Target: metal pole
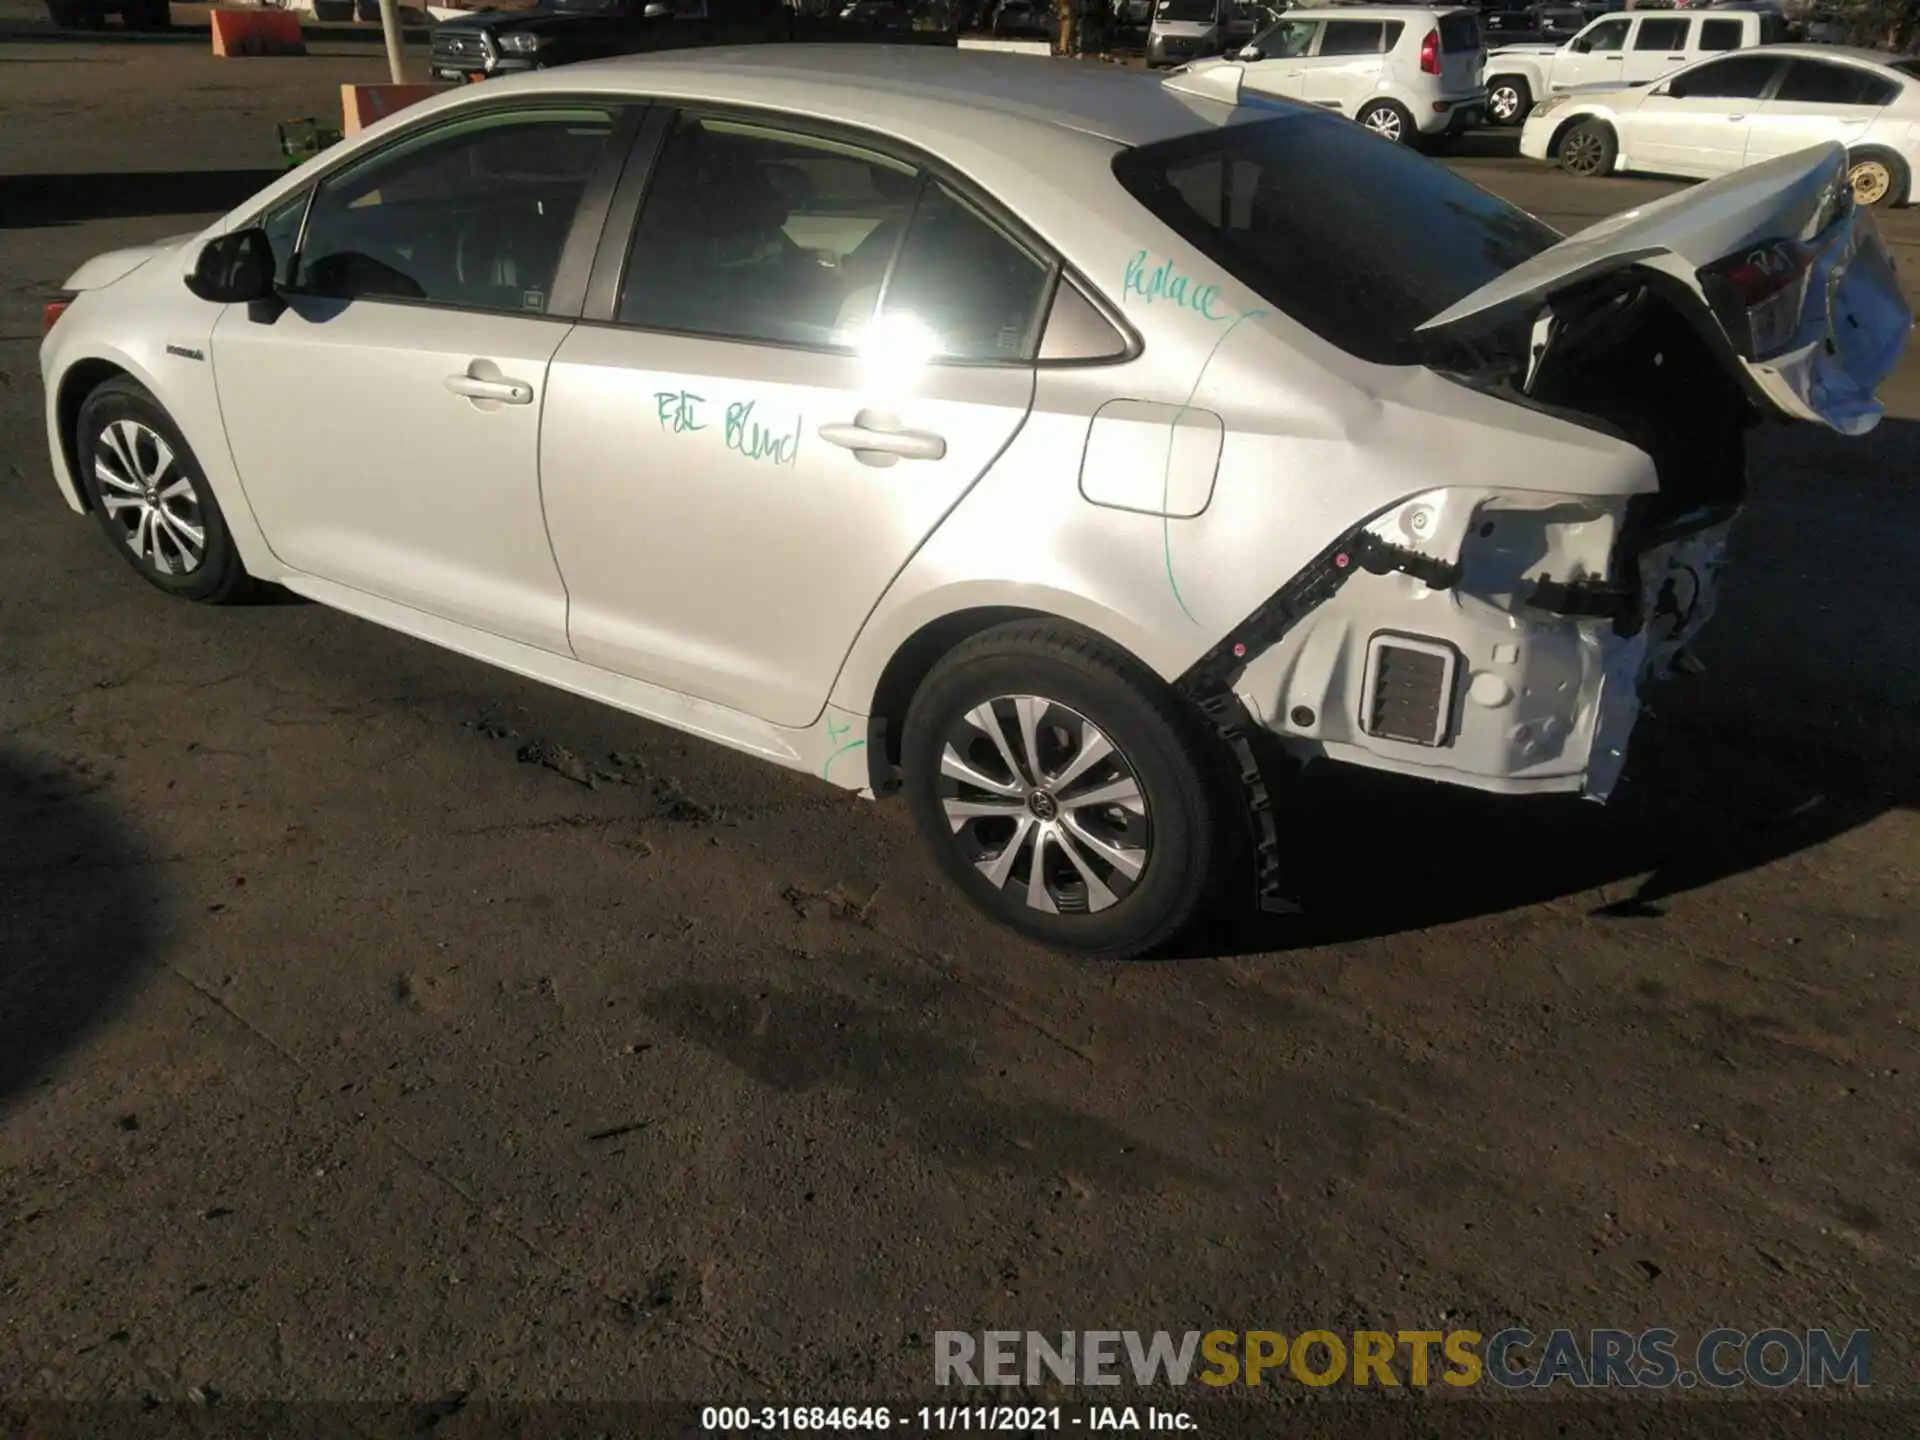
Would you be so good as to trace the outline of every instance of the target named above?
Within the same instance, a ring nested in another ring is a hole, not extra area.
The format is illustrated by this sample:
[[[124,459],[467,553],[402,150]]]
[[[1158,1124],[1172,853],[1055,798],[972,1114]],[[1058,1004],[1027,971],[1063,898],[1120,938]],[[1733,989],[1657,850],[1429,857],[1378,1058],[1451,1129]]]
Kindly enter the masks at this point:
[[[398,15],[397,0],[380,0],[380,13],[392,82],[396,84],[406,84],[405,60],[401,28]]]

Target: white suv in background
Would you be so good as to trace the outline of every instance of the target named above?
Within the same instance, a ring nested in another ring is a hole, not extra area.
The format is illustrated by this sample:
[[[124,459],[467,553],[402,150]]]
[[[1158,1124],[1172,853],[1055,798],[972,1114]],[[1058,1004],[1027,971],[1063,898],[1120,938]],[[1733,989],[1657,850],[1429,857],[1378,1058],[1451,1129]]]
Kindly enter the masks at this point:
[[[1305,102],[1339,112],[1385,138],[1400,143],[1438,139],[1480,123],[1485,113],[1485,91],[1481,81],[1485,50],[1477,11],[1463,8],[1369,6],[1293,10],[1237,53],[1246,90]]]
[[[1785,40],[1785,21],[1773,12],[1705,10],[1686,13],[1656,11],[1609,15],[1598,19],[1561,45],[1529,44],[1501,47],[1490,52],[1485,70],[1489,118],[1497,125],[1522,125],[1534,104],[1555,94],[1590,85],[1630,85],[1650,82],[1689,63],[1720,53]]]

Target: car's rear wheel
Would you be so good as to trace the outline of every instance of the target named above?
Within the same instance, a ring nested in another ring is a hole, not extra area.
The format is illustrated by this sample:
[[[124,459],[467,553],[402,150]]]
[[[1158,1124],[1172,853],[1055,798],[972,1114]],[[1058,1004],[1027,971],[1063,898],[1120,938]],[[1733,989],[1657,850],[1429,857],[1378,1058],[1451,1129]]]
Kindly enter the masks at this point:
[[[1363,107],[1356,117],[1358,123],[1379,137],[1395,143],[1408,143],[1416,132],[1413,117],[1404,107],[1390,100],[1378,100]]]
[[[131,30],[147,32],[165,31],[172,27],[170,0],[126,0],[122,13],[124,24]]]
[[[1864,149],[1853,152],[1849,158],[1849,181],[1857,204],[1868,207],[1891,207],[1903,203],[1908,197],[1910,174],[1902,159],[1891,151],[1875,149]]]
[[[1512,76],[1500,76],[1491,81],[1488,87],[1488,117],[1494,125],[1507,127],[1523,124],[1532,106],[1530,87],[1524,79]]]
[[[1610,174],[1617,158],[1617,140],[1611,127],[1600,121],[1586,120],[1578,123],[1562,137],[1558,151],[1559,166],[1565,173],[1578,178],[1599,178]]]
[[[958,647],[935,667],[911,704],[902,737],[902,761],[915,822],[945,873],[986,913],[1017,932],[1052,947],[1115,959],[1156,949],[1186,929],[1232,868],[1238,814],[1219,745],[1197,715],[1146,669],[1097,637],[1063,626],[1018,621],[984,632]]]
[[[239,598],[249,585],[248,577],[207,479],[184,438],[159,403],[138,383],[124,378],[106,382],[91,393],[81,407],[76,434],[76,454],[93,511],[120,555],[152,585],[178,598],[216,603]]]

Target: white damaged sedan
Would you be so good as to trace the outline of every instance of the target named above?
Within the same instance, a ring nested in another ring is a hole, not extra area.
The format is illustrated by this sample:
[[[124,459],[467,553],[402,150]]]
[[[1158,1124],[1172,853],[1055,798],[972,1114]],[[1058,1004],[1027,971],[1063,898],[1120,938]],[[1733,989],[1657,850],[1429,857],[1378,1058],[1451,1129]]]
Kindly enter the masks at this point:
[[[1870,217],[1854,206],[1839,145],[1790,154],[1565,238],[1431,162],[1313,108],[1241,99],[1236,64],[1160,79],[1007,57],[919,48],[774,46],[576,65],[435,97],[322,154],[198,236],[93,259],[52,305],[41,355],[55,480],[145,579],[178,598],[221,602],[262,582],[872,796],[903,792],[939,865],[987,913],[1045,944],[1110,956],[1151,950],[1185,927],[1253,853],[1264,903],[1285,909],[1289,874],[1270,816],[1288,761],[1327,758],[1496,792],[1607,795],[1622,767],[1643,684],[1669,666],[1710,614],[1752,424],[1782,417],[1863,433],[1913,325]]]

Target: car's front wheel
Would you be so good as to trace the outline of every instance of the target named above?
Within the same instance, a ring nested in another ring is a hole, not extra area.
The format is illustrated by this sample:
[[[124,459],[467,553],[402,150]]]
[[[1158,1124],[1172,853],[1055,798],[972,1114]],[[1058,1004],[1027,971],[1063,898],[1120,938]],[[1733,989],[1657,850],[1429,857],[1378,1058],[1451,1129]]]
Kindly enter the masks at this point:
[[[1501,76],[1491,81],[1488,88],[1488,117],[1495,125],[1507,127],[1523,124],[1532,106],[1530,88],[1525,80],[1515,76]]]
[[[80,409],[75,446],[84,485],[99,523],[122,557],[152,585],[178,598],[217,603],[240,597],[249,579],[203,471],[175,424],[151,394],[131,379],[120,378],[103,383],[88,396]]]
[[[1600,121],[1586,120],[1578,123],[1562,138],[1558,151],[1559,166],[1565,173],[1578,178],[1600,178],[1610,174],[1618,157],[1617,140],[1611,127]]]
[[[1406,109],[1394,101],[1380,100],[1366,105],[1356,116],[1358,123],[1379,137],[1395,143],[1409,143],[1416,132],[1413,117]]]
[[[1186,929],[1232,868],[1240,824],[1222,749],[1196,713],[1136,661],[1091,634],[1041,622],[1017,622],[988,630],[959,646],[935,667],[910,706],[902,739],[902,762],[916,825],[944,871],[982,910],[1017,932],[1049,946],[1113,959],[1157,949]]]

